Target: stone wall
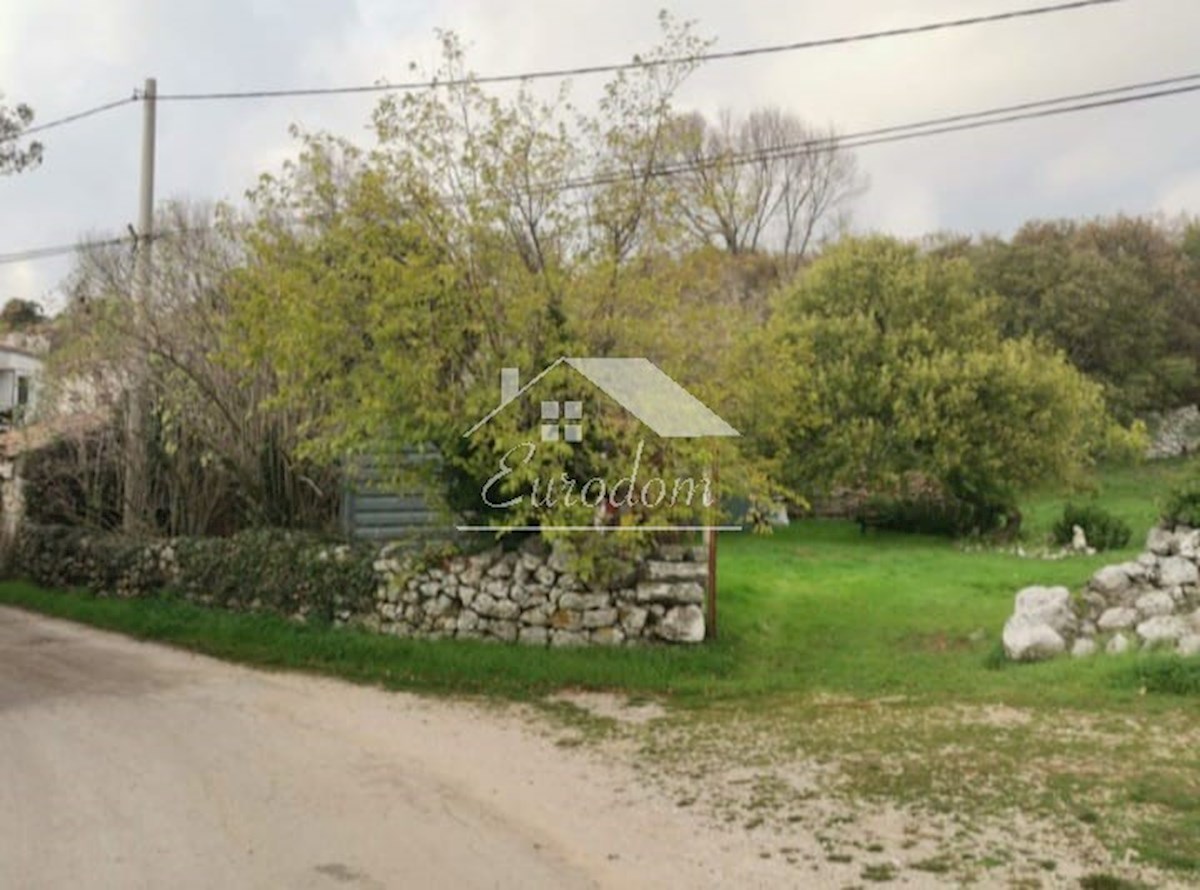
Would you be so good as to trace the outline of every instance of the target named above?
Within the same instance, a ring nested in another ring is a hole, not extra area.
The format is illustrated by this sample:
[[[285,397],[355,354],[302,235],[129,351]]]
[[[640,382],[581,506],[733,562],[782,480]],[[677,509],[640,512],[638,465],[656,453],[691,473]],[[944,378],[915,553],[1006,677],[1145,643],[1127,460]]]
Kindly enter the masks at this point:
[[[1150,530],[1144,552],[1133,561],[1106,566],[1096,571],[1082,592],[1074,598],[1066,587],[1029,587],[1017,593],[1015,610],[1003,629],[1003,644],[1008,657],[1015,660],[1040,660],[1068,652],[1080,658],[1100,651],[1116,655],[1136,648],[1173,650],[1182,655],[1200,654],[1200,528],[1158,528]]]
[[[51,589],[85,589],[101,596],[133,598],[168,592],[197,605],[240,612],[269,612],[299,621],[328,621],[403,637],[481,639],[537,645],[616,645],[655,642],[693,644],[705,640],[706,549],[660,544],[652,557],[625,563],[611,582],[586,584],[574,575],[569,555],[533,536],[516,549],[455,555],[449,545],[414,551],[401,545],[338,544],[280,530],[257,530],[223,538],[144,539],[59,526],[41,526],[25,523],[10,553],[8,572]]]
[[[498,548],[470,556],[453,556],[441,564],[414,571],[406,559],[385,554],[374,564],[379,578],[375,613],[365,621],[380,632],[407,637],[487,639],[541,646],[617,645],[648,641],[699,643],[705,638],[704,606],[707,571],[705,548],[662,547],[655,557],[629,568],[624,576],[604,585],[586,585],[572,574],[564,554],[536,543],[505,553]]]

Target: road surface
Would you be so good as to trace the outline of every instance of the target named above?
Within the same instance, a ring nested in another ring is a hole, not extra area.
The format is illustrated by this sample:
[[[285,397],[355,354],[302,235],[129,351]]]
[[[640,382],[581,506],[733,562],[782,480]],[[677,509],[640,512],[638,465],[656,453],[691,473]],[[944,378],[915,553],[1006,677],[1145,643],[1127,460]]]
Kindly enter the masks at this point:
[[[734,832],[720,832],[646,788],[631,765],[604,764],[583,751],[562,749],[510,711],[386,692],[308,676],[262,672],[6,608],[0,608],[0,888],[412,888],[794,886],[798,876],[760,859],[751,842]]]

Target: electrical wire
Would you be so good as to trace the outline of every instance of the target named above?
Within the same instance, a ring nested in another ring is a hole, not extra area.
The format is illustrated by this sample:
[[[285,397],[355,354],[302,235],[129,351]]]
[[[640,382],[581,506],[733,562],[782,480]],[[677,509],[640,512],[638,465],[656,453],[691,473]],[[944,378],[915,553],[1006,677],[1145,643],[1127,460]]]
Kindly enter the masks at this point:
[[[992,126],[1156,99],[1200,91],[1200,73],[1052,98],[996,107],[982,111],[957,114],[915,122],[811,139],[742,152],[735,152],[694,159],[637,172],[625,171],[548,184],[547,189],[574,190],[648,178],[678,175],[716,167],[750,164],[776,159],[787,159],[823,149],[852,149]],[[1154,90],[1150,88],[1172,84],[1190,84]],[[1144,90],[1133,95],[1118,95],[1135,90]]]
[[[37,260],[70,254],[82,249],[111,247],[127,244],[133,245],[136,240],[134,236],[119,237],[83,243],[65,244],[28,249],[4,254],[0,254],[0,265]]]
[[[689,56],[658,59],[635,59],[630,62],[533,71],[520,73],[392,84],[382,83],[336,87],[189,93],[164,93],[156,96],[157,101],[205,101],[333,95],[413,90],[474,84],[495,84],[619,72],[678,64],[693,64],[709,61],[745,58],[847,44],[952,29],[1119,3],[1126,0],[1073,0],[1067,2],[910,26],[782,44],[694,54]],[[146,100],[136,89],[131,96],[105,103],[40,124],[24,128],[18,133],[0,137],[0,143],[22,138],[94,116],[125,105]]]
[[[23,128],[17,133],[11,134],[0,138],[0,142],[12,141],[94,116],[140,100],[136,95],[106,103],[36,125]]]
[[[708,168],[749,164],[794,157],[822,149],[852,149],[1097,109],[1180,95],[1200,91],[1200,74],[1191,74],[1051,98],[995,107],[991,109],[927,119],[915,123],[876,128],[838,136],[824,137],[751,151],[699,158],[642,171],[593,176],[535,185],[537,191],[569,191],[619,184],[623,182],[680,175]],[[64,245],[36,248],[0,255],[0,265],[68,254],[84,247],[105,247],[135,243],[133,235],[80,245]],[[1119,94],[1142,90],[1131,95]]]
[[[523,73],[475,76],[453,79],[412,82],[363,84],[338,87],[291,88],[243,91],[164,93],[157,95],[158,101],[208,101],[320,96],[418,90],[432,88],[507,83],[621,72],[670,65],[745,58],[820,48],[953,29],[1120,3],[1126,0],[1073,0],[1069,2],[895,28],[766,46],[699,53],[687,56],[658,59],[635,58],[629,62],[531,71]]]

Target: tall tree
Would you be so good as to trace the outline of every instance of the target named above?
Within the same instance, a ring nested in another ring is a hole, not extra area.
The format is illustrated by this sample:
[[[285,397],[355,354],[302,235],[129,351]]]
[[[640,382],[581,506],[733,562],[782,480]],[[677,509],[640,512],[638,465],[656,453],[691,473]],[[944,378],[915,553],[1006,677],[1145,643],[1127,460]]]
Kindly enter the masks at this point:
[[[847,202],[863,188],[854,156],[839,146],[835,133],[810,128],[798,117],[776,108],[763,108],[741,118],[725,109],[712,124],[697,113],[677,121],[677,153],[685,169],[686,192],[679,201],[679,211],[690,231],[704,243],[715,243],[734,254],[773,249],[794,265],[804,258],[820,235],[830,233],[842,226]]]

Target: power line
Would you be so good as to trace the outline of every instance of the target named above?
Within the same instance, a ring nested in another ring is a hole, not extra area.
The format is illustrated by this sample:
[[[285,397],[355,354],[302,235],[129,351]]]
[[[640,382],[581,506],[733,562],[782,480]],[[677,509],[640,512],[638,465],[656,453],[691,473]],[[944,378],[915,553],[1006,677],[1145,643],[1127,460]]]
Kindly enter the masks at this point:
[[[600,175],[537,185],[539,190],[578,190],[646,178],[669,177],[711,167],[746,164],[792,157],[823,148],[858,148],[1059,115],[1127,104],[1200,91],[1199,73],[1009,105],[978,111],[927,119],[917,122],[865,130],[839,136],[824,137],[751,151],[695,159],[642,171]],[[68,254],[84,247],[106,247],[135,243],[135,237],[127,236],[97,242],[36,248],[0,255],[0,264],[29,261]],[[176,232],[158,237],[169,237],[187,232]],[[1133,95],[1120,95],[1136,91]]]
[[[547,189],[576,190],[640,179],[679,175],[704,169],[730,165],[735,166],[797,156],[825,148],[858,148],[1077,112],[1144,101],[1200,91],[1200,73],[1004,106],[844,134],[822,137],[746,151],[691,159],[639,172],[622,171],[614,174],[585,177],[547,185]],[[1149,88],[1184,83],[1191,85],[1153,90]],[[1118,95],[1136,90],[1144,90],[1133,95]]]
[[[513,74],[474,76],[459,79],[435,80],[394,84],[370,84],[336,87],[220,92],[159,94],[156,98],[161,101],[205,101],[335,95],[414,90],[475,84],[495,84],[618,72],[676,64],[745,58],[939,31],[1119,3],[1126,0],[1073,0],[1068,2],[997,13],[827,38],[661,59],[635,59],[629,62],[533,71]],[[91,117],[144,99],[136,89],[132,96],[109,102],[23,129],[18,133],[0,137],[0,142],[11,141]]]
[[[120,237],[82,243],[65,244],[28,249],[4,254],[0,254],[0,265],[48,258],[70,254],[82,249],[109,247],[135,243],[135,238],[131,236]]]
[[[691,64],[709,61],[736,59],[812,49],[925,33],[1050,14],[1121,2],[1125,0],[1073,0],[1068,2],[890,29],[758,47],[700,53],[687,56],[658,59],[635,58],[629,62],[532,71],[523,73],[476,76],[455,79],[408,82],[393,84],[382,83],[329,87],[159,94],[159,101],[209,101],[354,94],[413,90],[481,84],[496,84],[620,72],[676,64]]]
[[[37,125],[24,128],[19,132],[0,138],[0,142],[11,141],[81,120],[138,101],[137,95],[105,103]]]

